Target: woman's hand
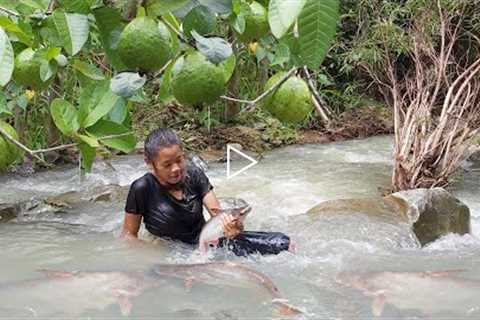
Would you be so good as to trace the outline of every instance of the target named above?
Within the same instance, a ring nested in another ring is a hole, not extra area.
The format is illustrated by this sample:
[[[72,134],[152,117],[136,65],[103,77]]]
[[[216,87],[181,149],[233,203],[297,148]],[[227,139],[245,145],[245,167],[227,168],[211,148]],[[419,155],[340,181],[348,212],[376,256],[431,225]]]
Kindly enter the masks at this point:
[[[240,233],[243,231],[243,225],[241,221],[237,218],[235,218],[230,214],[223,214],[222,216],[222,220],[225,238],[231,239],[235,237]]]

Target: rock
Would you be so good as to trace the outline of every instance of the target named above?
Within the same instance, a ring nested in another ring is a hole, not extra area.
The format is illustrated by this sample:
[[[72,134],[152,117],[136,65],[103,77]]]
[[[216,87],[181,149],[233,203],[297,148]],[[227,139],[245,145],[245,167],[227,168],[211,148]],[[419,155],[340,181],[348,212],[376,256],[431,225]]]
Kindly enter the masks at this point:
[[[465,234],[470,232],[470,211],[467,205],[466,205],[442,188],[434,188],[430,189],[418,189],[403,191],[392,194],[392,197],[404,200],[409,206],[406,213],[409,218],[416,235],[422,245],[432,242],[441,237],[449,233]]]
[[[20,206],[16,204],[0,204],[0,222],[6,222],[15,218],[16,218],[20,210]]]
[[[349,215],[363,215],[375,220],[392,224],[406,224],[415,235],[421,245],[425,245],[449,233],[465,234],[470,232],[470,214],[469,209],[466,205],[442,188],[434,188],[432,189],[418,189],[398,192],[385,197],[358,199],[343,199],[326,201],[319,204],[310,209],[306,214],[329,216],[342,214]]]

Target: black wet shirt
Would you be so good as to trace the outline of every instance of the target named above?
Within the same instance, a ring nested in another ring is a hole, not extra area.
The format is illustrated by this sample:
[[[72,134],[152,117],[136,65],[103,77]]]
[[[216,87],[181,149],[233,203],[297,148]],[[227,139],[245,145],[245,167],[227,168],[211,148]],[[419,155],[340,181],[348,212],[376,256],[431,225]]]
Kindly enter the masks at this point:
[[[183,191],[183,198],[179,200],[169,193],[165,187],[161,185],[152,173],[148,173],[133,182],[128,195],[125,209],[126,213],[142,215],[145,226],[148,231],[153,234],[160,237],[165,237],[191,244],[198,244],[198,238],[205,221],[203,214],[203,197],[213,188],[204,172],[199,168],[193,165],[187,165],[185,181]]]

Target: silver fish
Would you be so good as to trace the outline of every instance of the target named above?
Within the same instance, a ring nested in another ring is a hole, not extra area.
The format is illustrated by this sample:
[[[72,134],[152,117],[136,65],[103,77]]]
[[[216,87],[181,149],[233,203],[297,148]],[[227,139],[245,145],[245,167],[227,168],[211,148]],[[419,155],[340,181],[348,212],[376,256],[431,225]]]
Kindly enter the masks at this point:
[[[434,272],[384,272],[360,273],[341,273],[337,275],[336,281],[344,285],[361,291],[364,295],[373,297],[372,308],[373,315],[382,316],[385,304],[389,304],[400,310],[416,310],[426,315],[436,315],[466,316],[480,312],[480,302],[478,298],[480,294],[480,281],[459,278],[453,275],[462,270],[449,270]]]
[[[20,313],[34,317],[63,316],[79,316],[89,310],[103,310],[112,305],[118,304],[123,316],[129,315],[132,309],[131,299],[140,295],[147,289],[161,285],[160,279],[151,277],[145,272],[71,272],[47,270],[41,270],[46,276],[42,278],[15,282],[0,285],[0,315],[12,311],[16,314]]]
[[[303,314],[299,309],[288,304],[286,299],[283,298],[279,290],[272,280],[266,275],[253,269],[241,264],[225,261],[227,262],[217,262],[179,265],[173,264],[157,264],[150,270],[157,275],[177,278],[182,279],[187,287],[191,286],[196,282],[220,287],[228,286],[242,288],[253,288],[256,292],[267,296],[271,301],[276,310],[282,315],[290,316]]]
[[[200,234],[199,241],[199,248],[202,253],[204,253],[208,251],[209,246],[213,245],[214,246],[218,245],[219,238],[224,235],[223,222],[223,215],[229,214],[233,216],[233,218],[238,219],[241,223],[252,209],[246,202],[241,199],[229,198],[225,199],[221,199],[221,204],[222,210],[215,216],[210,219],[204,226]]]

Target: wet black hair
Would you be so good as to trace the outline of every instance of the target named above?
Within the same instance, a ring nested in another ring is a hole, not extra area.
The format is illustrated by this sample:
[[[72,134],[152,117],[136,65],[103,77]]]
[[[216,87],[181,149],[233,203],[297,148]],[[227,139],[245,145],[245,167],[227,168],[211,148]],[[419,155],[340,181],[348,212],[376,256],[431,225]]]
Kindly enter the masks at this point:
[[[182,149],[182,143],[180,139],[174,130],[167,128],[159,128],[152,131],[147,137],[145,141],[144,148],[144,154],[146,162],[152,162],[155,158],[160,150],[163,148],[172,146],[177,145]]]

